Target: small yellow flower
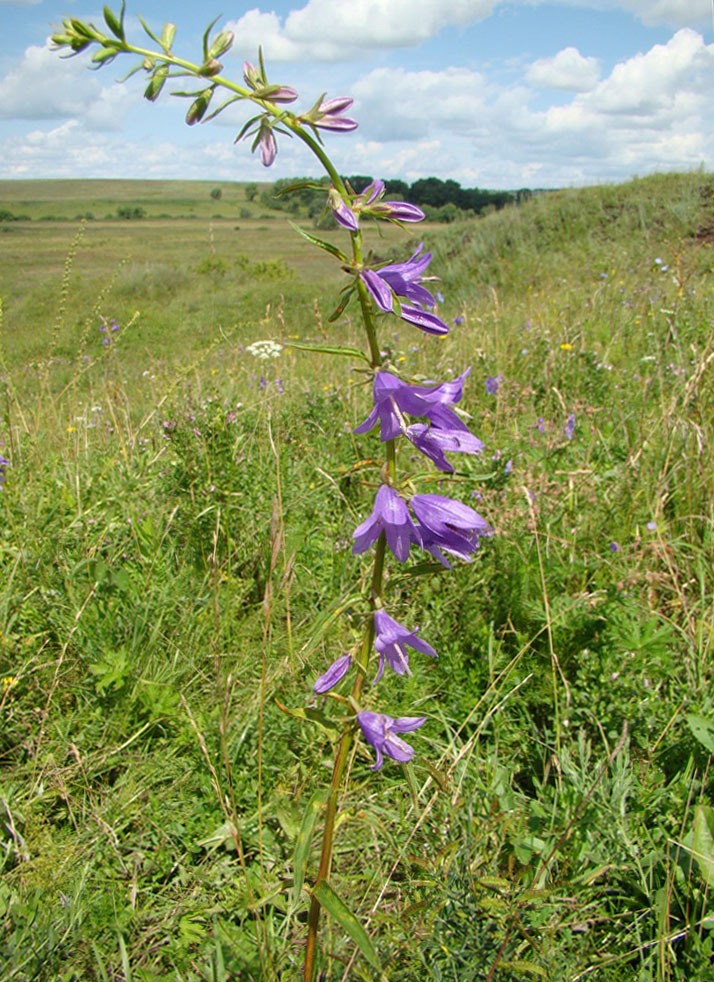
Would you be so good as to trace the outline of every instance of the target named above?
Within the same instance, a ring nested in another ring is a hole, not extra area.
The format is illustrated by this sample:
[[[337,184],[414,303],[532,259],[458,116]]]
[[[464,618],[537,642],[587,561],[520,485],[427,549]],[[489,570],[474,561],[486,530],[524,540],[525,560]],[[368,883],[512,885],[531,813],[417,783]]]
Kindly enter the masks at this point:
[[[68,433],[72,433],[76,431],[76,427],[71,425],[67,426],[66,431]]]
[[[573,346],[571,343],[565,342],[560,344],[560,349],[563,351],[571,351],[573,350]]]
[[[17,683],[17,678],[13,676],[6,676],[2,678],[1,683],[4,692],[10,688]]]

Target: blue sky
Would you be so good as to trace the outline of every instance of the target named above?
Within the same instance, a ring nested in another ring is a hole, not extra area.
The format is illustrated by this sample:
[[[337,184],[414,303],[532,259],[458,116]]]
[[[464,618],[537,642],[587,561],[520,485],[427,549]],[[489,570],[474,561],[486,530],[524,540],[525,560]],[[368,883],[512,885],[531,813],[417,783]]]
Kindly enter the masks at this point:
[[[320,94],[353,96],[357,132],[328,136],[328,149],[342,172],[412,180],[432,175],[486,188],[555,187],[619,181],[655,172],[712,168],[714,152],[714,0],[386,0],[251,0],[232,6],[216,25],[236,31],[235,47],[223,59],[225,73],[241,77],[243,59],[254,61],[262,43],[271,80],[296,87],[302,96],[296,107],[308,108]],[[127,57],[98,72],[87,71],[88,55],[64,60],[49,48],[48,37],[66,15],[102,22],[101,5],[93,0],[0,0],[0,178],[169,178],[217,180],[257,180],[319,173],[304,149],[294,140],[282,139],[276,164],[267,173],[246,144],[233,145],[245,111],[237,107],[210,123],[189,128],[183,123],[186,101],[166,96],[154,105],[142,99],[142,78],[119,81],[131,64]],[[129,36],[143,44],[138,14],[158,32],[166,19],[178,25],[176,52],[197,61],[201,34],[222,7],[179,0],[170,6],[157,0],[128,0]]]

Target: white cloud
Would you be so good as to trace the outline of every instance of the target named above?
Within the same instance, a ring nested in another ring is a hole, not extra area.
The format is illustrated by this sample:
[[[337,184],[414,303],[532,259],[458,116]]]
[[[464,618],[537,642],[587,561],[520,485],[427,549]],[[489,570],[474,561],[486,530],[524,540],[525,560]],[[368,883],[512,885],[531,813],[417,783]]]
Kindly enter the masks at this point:
[[[536,86],[580,92],[591,90],[599,79],[599,62],[595,57],[583,57],[576,48],[567,47],[551,58],[542,58],[532,63],[525,72],[527,81]]]
[[[489,17],[498,0],[450,0],[449,4],[441,0],[309,0],[304,7],[291,11],[282,24],[276,13],[265,13],[255,8],[227,26],[236,33],[235,51],[243,55],[252,55],[260,44],[271,61],[295,61],[306,60],[340,61],[364,55],[366,50],[415,46],[434,37],[447,26],[463,26]]]
[[[31,46],[26,49],[21,60],[0,81],[0,119],[49,120],[71,117],[83,117],[92,129],[103,130],[120,128],[130,106],[136,102],[136,97],[128,86],[113,84],[104,88],[97,75],[89,72],[86,61],[61,58],[47,47]]]

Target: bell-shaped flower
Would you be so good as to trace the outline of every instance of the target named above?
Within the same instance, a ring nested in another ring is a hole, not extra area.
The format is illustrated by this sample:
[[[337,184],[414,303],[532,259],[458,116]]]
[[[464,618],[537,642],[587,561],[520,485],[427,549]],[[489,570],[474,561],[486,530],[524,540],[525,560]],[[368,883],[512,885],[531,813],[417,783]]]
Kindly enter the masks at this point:
[[[358,122],[351,118],[342,115],[343,112],[351,107],[354,100],[348,97],[338,97],[326,100],[322,95],[309,111],[299,116],[299,121],[318,128],[341,132],[351,131],[358,127]]]
[[[422,285],[423,275],[431,261],[431,253],[420,254],[423,246],[422,243],[407,261],[388,265],[377,270],[367,269],[361,271],[360,276],[376,305],[384,312],[391,312],[394,308],[394,297],[403,298],[409,303],[400,305],[399,316],[428,333],[437,334],[446,334],[449,330],[448,326],[429,310],[435,306],[436,301],[432,294]]]
[[[417,423],[409,426],[406,431],[407,437],[421,453],[430,458],[438,469],[447,473],[451,473],[455,470],[445,456],[445,452],[457,452],[471,454],[479,454],[483,449],[483,443],[466,428],[460,428],[442,429],[437,426],[432,426],[422,423]]]
[[[400,738],[399,734],[414,731],[422,726],[426,721],[426,717],[406,717],[394,718],[384,714],[364,711],[357,714],[357,720],[365,740],[371,745],[375,752],[376,760],[372,770],[378,770],[383,766],[384,754],[401,763],[407,763],[414,757],[414,749]]]
[[[461,400],[465,381],[471,370],[467,370],[454,380],[426,385],[410,385],[388,372],[376,372],[373,384],[373,408],[368,417],[354,429],[356,433],[366,433],[379,422],[382,442],[394,439],[401,433],[408,435],[405,415],[425,418],[441,429],[469,433],[468,428],[450,407]]]
[[[319,677],[314,684],[313,691],[317,694],[323,694],[330,690],[341,681],[341,680],[348,672],[351,666],[352,658],[350,654],[346,654],[337,659],[327,670],[324,674]]]
[[[378,671],[374,681],[380,681],[386,664],[398,675],[411,674],[409,667],[408,658],[405,648],[410,647],[415,650],[432,657],[438,657],[436,651],[426,642],[418,636],[418,628],[411,631],[392,618],[384,611],[380,609],[375,611],[374,616],[375,637],[374,646],[380,657]]]
[[[479,545],[479,538],[492,535],[493,531],[486,521],[473,509],[459,501],[435,494],[413,495],[410,501],[411,508],[417,520],[417,531],[421,547],[449,569],[450,565],[442,552],[447,552],[468,562]]]
[[[279,104],[285,104],[293,102],[299,97],[297,91],[291,87],[278,85],[268,83],[264,77],[262,69],[246,61],[243,66],[243,77],[247,87],[251,89],[255,98]]]
[[[419,541],[414,524],[410,516],[406,503],[394,489],[384,483],[379,489],[376,495],[372,514],[353,532],[354,541],[353,554],[363,553],[376,542],[380,534],[384,532],[388,546],[396,558],[402,563],[408,559],[411,544]]]
[[[384,189],[384,182],[380,180],[374,180],[363,191],[355,196],[347,206],[341,196],[337,195],[337,201],[331,196],[330,202],[335,218],[340,225],[354,232],[359,228],[358,219],[360,215],[365,214],[392,221],[405,222],[418,222],[425,218],[424,212],[416,206],[402,201],[383,201]]]

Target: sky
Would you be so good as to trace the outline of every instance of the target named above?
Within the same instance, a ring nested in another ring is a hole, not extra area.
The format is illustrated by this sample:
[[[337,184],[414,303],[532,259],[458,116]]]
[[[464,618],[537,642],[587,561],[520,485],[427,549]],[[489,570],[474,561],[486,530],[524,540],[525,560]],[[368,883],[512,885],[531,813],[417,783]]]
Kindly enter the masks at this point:
[[[224,73],[241,80],[244,60],[255,62],[261,44],[270,81],[295,87],[301,95],[292,108],[307,110],[321,94],[352,97],[356,132],[326,135],[326,148],[340,172],[412,181],[427,176],[456,179],[464,186],[497,189],[570,187],[621,181],[658,172],[711,170],[714,159],[714,0],[277,0],[238,0],[225,16],[218,5],[187,0],[128,0],[126,20],[130,40],[146,45],[139,16],[158,34],[167,19],[178,25],[174,52],[193,61],[200,60],[201,38],[210,20],[221,14],[215,28],[235,31],[235,45],[222,59]],[[63,178],[137,178],[253,181],[320,174],[319,168],[299,141],[283,136],[273,168],[266,170],[247,142],[233,142],[248,114],[240,103],[209,123],[188,127],[184,122],[187,100],[165,94],[154,104],[144,99],[142,73],[121,81],[133,64],[128,55],[97,71],[88,70],[90,51],[69,59],[52,50],[49,39],[68,15],[103,25],[102,4],[94,0],[0,0],[0,179]]]

